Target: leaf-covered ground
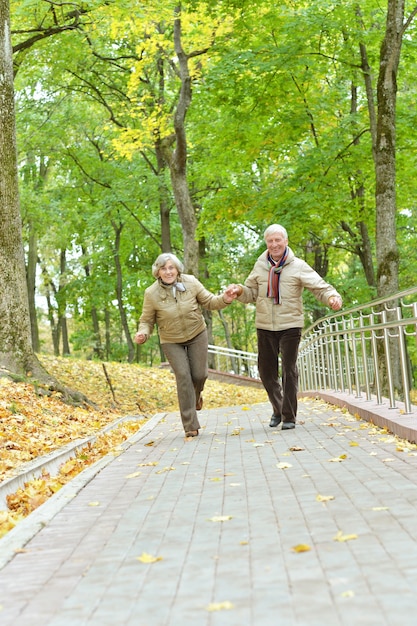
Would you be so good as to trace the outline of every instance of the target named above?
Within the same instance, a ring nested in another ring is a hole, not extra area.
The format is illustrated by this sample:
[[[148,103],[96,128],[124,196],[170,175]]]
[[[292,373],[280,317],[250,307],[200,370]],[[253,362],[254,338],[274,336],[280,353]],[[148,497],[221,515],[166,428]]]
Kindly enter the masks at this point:
[[[0,512],[0,536],[6,533],[19,521],[44,502],[75,475],[118,446],[137,430],[146,419],[157,413],[178,410],[175,381],[172,373],[168,370],[118,363],[106,363],[105,370],[100,362],[43,356],[41,360],[48,372],[66,386],[84,393],[94,404],[96,408],[85,408],[69,406],[61,401],[58,394],[50,396],[39,394],[33,386],[22,383],[14,383],[0,377],[0,483],[15,474],[22,465],[75,441],[93,435],[121,417],[130,416],[144,416],[142,421],[128,421],[105,435],[100,436],[96,443],[88,446],[61,467],[58,476],[43,475],[7,498],[9,510]],[[265,402],[267,398],[264,390],[251,387],[245,387],[208,380],[204,391],[204,408],[211,408]]]

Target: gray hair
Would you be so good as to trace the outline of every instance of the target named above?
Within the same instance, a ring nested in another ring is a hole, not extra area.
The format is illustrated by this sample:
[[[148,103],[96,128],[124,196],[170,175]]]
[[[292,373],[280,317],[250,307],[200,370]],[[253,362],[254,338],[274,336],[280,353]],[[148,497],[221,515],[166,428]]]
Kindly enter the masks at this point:
[[[175,266],[179,274],[180,274],[184,271],[184,267],[182,263],[174,254],[170,253],[162,253],[156,259],[152,266],[152,275],[156,278],[158,278],[158,273],[161,268],[165,266],[168,261],[171,261]]]
[[[282,226],[278,224],[273,224],[269,226],[268,226],[264,232],[264,238],[266,241],[266,238],[272,234],[276,233],[280,233],[281,234],[288,240],[288,235],[286,229]]]

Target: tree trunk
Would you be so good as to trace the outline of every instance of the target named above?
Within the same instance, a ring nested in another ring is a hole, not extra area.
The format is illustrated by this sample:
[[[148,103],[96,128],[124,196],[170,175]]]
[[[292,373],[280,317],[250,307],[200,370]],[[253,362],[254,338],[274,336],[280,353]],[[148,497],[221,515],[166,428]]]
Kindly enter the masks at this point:
[[[56,295],[58,306],[58,317],[62,340],[62,352],[63,356],[68,356],[70,352],[68,336],[68,331],[66,313],[67,308],[66,287],[66,249],[61,249],[60,258],[60,272],[58,293]]]
[[[106,307],[105,312],[105,344],[106,355],[107,361],[110,357],[111,351],[111,319],[110,312]]]
[[[8,0],[0,0],[0,101],[1,105],[0,126],[0,308],[0,369],[7,372],[25,376],[31,373],[32,375],[45,374],[33,351],[24,255],[18,186],[13,74],[12,50],[11,46],[9,4]]]
[[[396,293],[398,289],[398,276],[399,256],[396,237],[396,165],[395,161],[396,139],[396,111],[397,77],[404,27],[404,0],[388,0],[388,6],[385,35],[380,52],[380,60],[377,90],[377,119],[375,153],[376,193],[376,246],[377,268],[377,290],[380,297]]]
[[[174,124],[175,136],[164,139],[161,143],[161,148],[165,159],[170,169],[171,181],[177,209],[183,232],[184,258],[185,270],[197,276],[199,272],[198,261],[198,243],[195,236],[197,225],[197,220],[187,180],[187,145],[185,127],[185,118],[191,102],[192,93],[191,86],[191,79],[188,66],[188,57],[182,49],[180,8],[178,6],[175,11],[174,28],[174,45],[179,65],[179,71],[181,82],[180,94],[174,117]],[[175,150],[172,149],[172,145],[175,140]]]
[[[114,255],[114,259],[116,271],[116,294],[121,322],[128,348],[128,362],[131,363],[134,361],[135,353],[135,348],[130,333],[125,308],[123,302],[123,287],[122,270],[120,260],[120,241],[123,224],[117,224],[113,221],[111,222],[115,232]]]
[[[94,336],[94,343],[93,350],[96,357],[103,360],[103,349],[101,339],[99,320],[98,312],[96,307],[92,304],[91,311],[91,315],[92,325]],[[91,279],[91,273],[90,266],[87,261],[84,265],[84,271],[88,283]],[[87,250],[83,245],[82,248],[83,257],[87,259]],[[89,300],[92,301],[92,298]]]
[[[36,290],[36,272],[38,255],[37,246],[37,235],[32,223],[31,221],[29,224],[29,239],[27,261],[27,284],[29,308],[31,328],[31,334],[32,344],[34,352],[39,352],[40,348],[38,323],[37,318],[35,294]]]
[[[341,222],[342,228],[351,235],[353,243],[354,250],[359,257],[362,265],[368,286],[376,287],[376,282],[371,243],[366,219],[365,194],[364,179],[362,171],[359,168],[354,175],[354,180],[351,193],[352,199],[357,203],[359,215],[359,219],[356,223],[357,231],[359,235],[351,230],[347,223]],[[372,85],[365,47],[360,45],[363,72],[366,73],[366,79],[367,90],[370,89],[370,94],[373,94]],[[358,111],[358,90],[356,85],[351,83],[351,114],[354,121]],[[353,121],[354,128],[352,129],[354,146],[359,144],[361,136]],[[376,127],[372,118],[369,125]],[[374,111],[372,108],[372,116],[374,116]]]
[[[171,209],[168,195],[168,191],[165,180],[166,163],[161,148],[160,140],[155,144],[155,150],[157,162],[157,170],[156,174],[158,179],[158,191],[161,228],[161,242],[162,252],[172,252],[171,234],[170,227],[170,213]]]

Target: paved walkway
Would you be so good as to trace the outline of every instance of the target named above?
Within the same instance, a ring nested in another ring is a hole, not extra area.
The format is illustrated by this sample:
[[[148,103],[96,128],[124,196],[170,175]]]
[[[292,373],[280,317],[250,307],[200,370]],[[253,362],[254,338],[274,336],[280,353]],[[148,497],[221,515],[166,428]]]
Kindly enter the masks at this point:
[[[319,400],[300,401],[298,428],[288,432],[269,428],[269,404],[201,411],[203,429],[200,437],[184,442],[177,413],[154,416],[118,456],[110,457],[85,472],[0,541],[0,606],[0,626],[415,626],[417,622],[417,449]]]

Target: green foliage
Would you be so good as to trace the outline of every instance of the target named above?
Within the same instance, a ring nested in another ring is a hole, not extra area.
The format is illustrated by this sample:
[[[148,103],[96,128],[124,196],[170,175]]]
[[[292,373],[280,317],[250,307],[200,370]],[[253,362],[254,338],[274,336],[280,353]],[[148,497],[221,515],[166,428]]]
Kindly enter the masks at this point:
[[[182,3],[183,42],[186,54],[205,49],[205,54],[190,57],[194,96],[186,120],[188,148],[187,176],[198,220],[197,236],[201,242],[201,279],[215,293],[232,281],[243,282],[264,245],[261,235],[268,224],[278,221],[288,229],[293,250],[314,264],[310,251],[313,242],[329,262],[326,279],[340,289],[347,307],[375,296],[374,286],[367,284],[359,253],[364,250],[363,227],[370,233],[370,254],[375,256],[375,180],[368,106],[358,44],[366,45],[374,87],[386,14],[377,1],[355,2],[290,2],[214,0]],[[120,231],[119,259],[122,273],[122,297],[132,334],[141,311],[144,290],[152,281],[151,264],[162,249],[162,215],[168,216],[172,249],[182,258],[185,250],[167,168],[157,149],[170,136],[180,83],[173,53],[173,1],[140,4],[131,0],[90,0],[80,5],[52,4],[43,0],[12,0],[15,54],[18,70],[15,81],[22,217],[26,246],[35,234],[44,274],[38,281],[39,294],[47,294],[47,279],[65,292],[67,312],[72,318],[72,347],[76,352],[93,350],[92,312],[96,310],[103,337],[106,318],[112,328],[111,359],[124,359],[127,353],[120,329],[120,304],[116,300],[116,241]],[[404,41],[398,98],[397,145],[398,239],[401,251],[400,284],[409,287],[417,261],[415,249],[416,89],[414,78],[416,49],[413,24]],[[235,348],[255,350],[253,309],[235,303],[224,312]],[[136,357],[149,362],[160,357],[156,335]],[[306,324],[323,312],[306,293]],[[224,327],[215,314],[213,321],[216,342],[225,343]],[[64,248],[67,252],[67,265],[63,275],[59,255]],[[62,31],[58,35],[45,36],[56,21]],[[34,45],[26,45],[34,32],[45,35]],[[52,292],[52,304],[57,310],[59,296]],[[76,26],[71,12],[81,9]]]

